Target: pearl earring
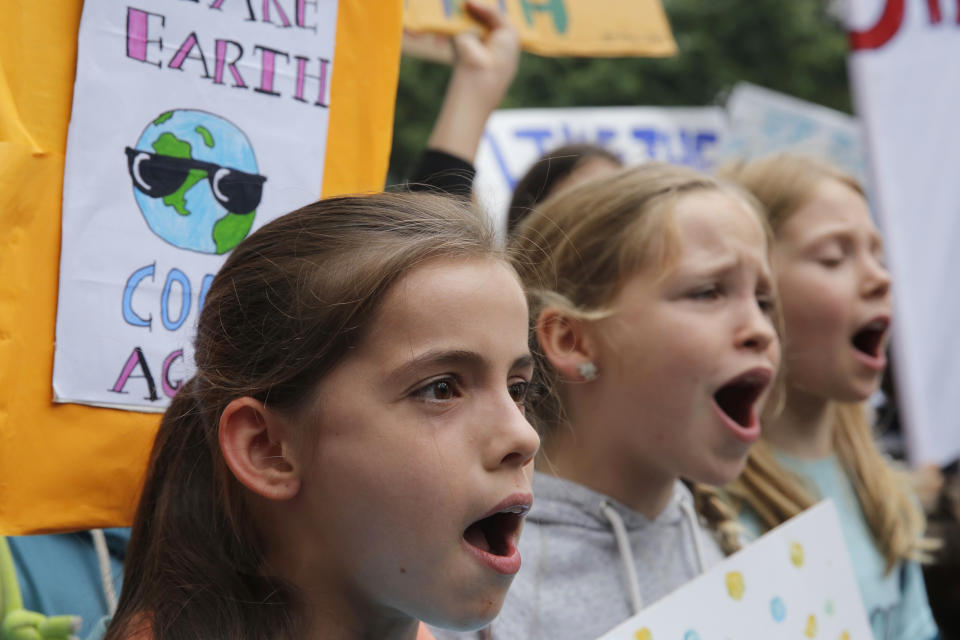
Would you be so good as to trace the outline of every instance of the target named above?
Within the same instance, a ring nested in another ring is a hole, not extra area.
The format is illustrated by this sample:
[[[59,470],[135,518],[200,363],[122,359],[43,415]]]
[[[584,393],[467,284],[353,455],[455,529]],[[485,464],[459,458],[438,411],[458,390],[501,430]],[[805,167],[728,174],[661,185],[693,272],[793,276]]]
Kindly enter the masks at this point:
[[[592,381],[596,379],[598,372],[596,365],[592,362],[587,361],[578,365],[578,372],[584,381]]]

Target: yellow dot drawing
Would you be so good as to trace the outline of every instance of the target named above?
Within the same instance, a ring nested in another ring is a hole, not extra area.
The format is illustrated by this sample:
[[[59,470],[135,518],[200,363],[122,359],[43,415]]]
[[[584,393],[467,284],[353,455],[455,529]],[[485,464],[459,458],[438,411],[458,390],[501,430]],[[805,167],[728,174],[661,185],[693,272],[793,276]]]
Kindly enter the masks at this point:
[[[804,633],[807,638],[814,638],[817,633],[817,624],[815,616],[812,614],[808,616],[806,627]]]
[[[733,571],[726,574],[726,584],[728,592],[731,598],[738,601],[741,600],[745,591],[745,585],[743,577],[741,573],[737,571]]]
[[[794,542],[790,546],[790,561],[797,567],[801,567],[804,563],[804,550],[801,544]]]
[[[848,631],[843,631],[840,636],[840,640],[851,640],[851,636]]]
[[[635,632],[634,636],[635,640],[652,640],[653,637],[651,632],[645,627]]]

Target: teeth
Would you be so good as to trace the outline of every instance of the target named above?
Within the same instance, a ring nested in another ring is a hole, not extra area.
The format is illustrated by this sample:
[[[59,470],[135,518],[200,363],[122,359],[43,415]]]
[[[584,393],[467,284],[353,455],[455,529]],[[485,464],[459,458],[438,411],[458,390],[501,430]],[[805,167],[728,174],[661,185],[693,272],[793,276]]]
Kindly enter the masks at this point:
[[[887,324],[884,320],[876,320],[865,325],[864,329],[881,330],[881,331],[886,328]]]
[[[531,508],[527,505],[516,505],[518,506],[509,507],[500,511],[499,513],[518,514],[524,514]]]
[[[756,371],[752,371],[735,378],[724,386],[732,385],[742,385],[746,384],[758,386],[766,386],[766,384],[770,382],[771,376],[768,372]]]

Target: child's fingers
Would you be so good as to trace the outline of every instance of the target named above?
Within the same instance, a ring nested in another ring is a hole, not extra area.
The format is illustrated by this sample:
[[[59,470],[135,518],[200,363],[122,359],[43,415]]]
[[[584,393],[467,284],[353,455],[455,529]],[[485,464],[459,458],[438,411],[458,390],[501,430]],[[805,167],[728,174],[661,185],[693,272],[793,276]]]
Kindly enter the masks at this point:
[[[482,25],[489,31],[493,31],[508,24],[505,16],[496,8],[492,6],[479,3],[473,0],[468,0],[464,5],[471,17]]]
[[[464,32],[456,35],[452,38],[456,60],[482,60],[486,54],[486,50],[476,34],[468,32]]]

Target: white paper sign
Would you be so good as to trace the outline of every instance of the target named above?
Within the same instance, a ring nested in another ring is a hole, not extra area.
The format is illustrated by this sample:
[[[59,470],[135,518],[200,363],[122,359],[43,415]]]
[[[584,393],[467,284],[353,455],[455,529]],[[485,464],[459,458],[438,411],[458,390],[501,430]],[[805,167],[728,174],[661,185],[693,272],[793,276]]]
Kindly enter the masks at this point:
[[[131,0],[127,2],[85,1],[79,34],[77,71],[65,169],[60,280],[53,386],[56,401],[162,411],[192,368],[191,346],[199,309],[213,276],[232,247],[270,219],[319,198],[326,142],[337,10],[337,0],[178,0]]]
[[[940,0],[851,0],[849,4],[848,24],[854,49],[849,61],[857,111],[864,126],[870,152],[873,190],[894,283],[894,350],[898,388],[898,403],[904,417],[907,452],[912,462],[944,464],[960,456],[960,338],[956,323],[960,313],[960,296],[956,295],[960,272],[957,250],[960,239],[960,129],[956,124],[960,101],[960,32],[957,3]]]
[[[702,169],[711,167],[726,124],[723,109],[718,107],[687,108],[623,107],[600,108],[534,109],[500,110],[490,116],[476,159],[477,174],[474,189],[477,196],[493,217],[499,230],[505,228],[506,211],[516,183],[543,153],[569,143],[595,143],[610,150],[627,164],[635,164],[652,159],[687,165]]]
[[[867,185],[868,174],[860,124],[853,116],[813,103],[747,83],[737,83],[726,102],[729,127],[721,153],[725,157],[753,158],[777,152],[786,151],[811,155],[829,161],[857,178],[862,184]]]
[[[825,500],[774,530],[604,635],[601,640],[767,640],[785,638],[822,638],[832,640],[872,640],[873,635],[866,615],[834,505],[831,500]]]

